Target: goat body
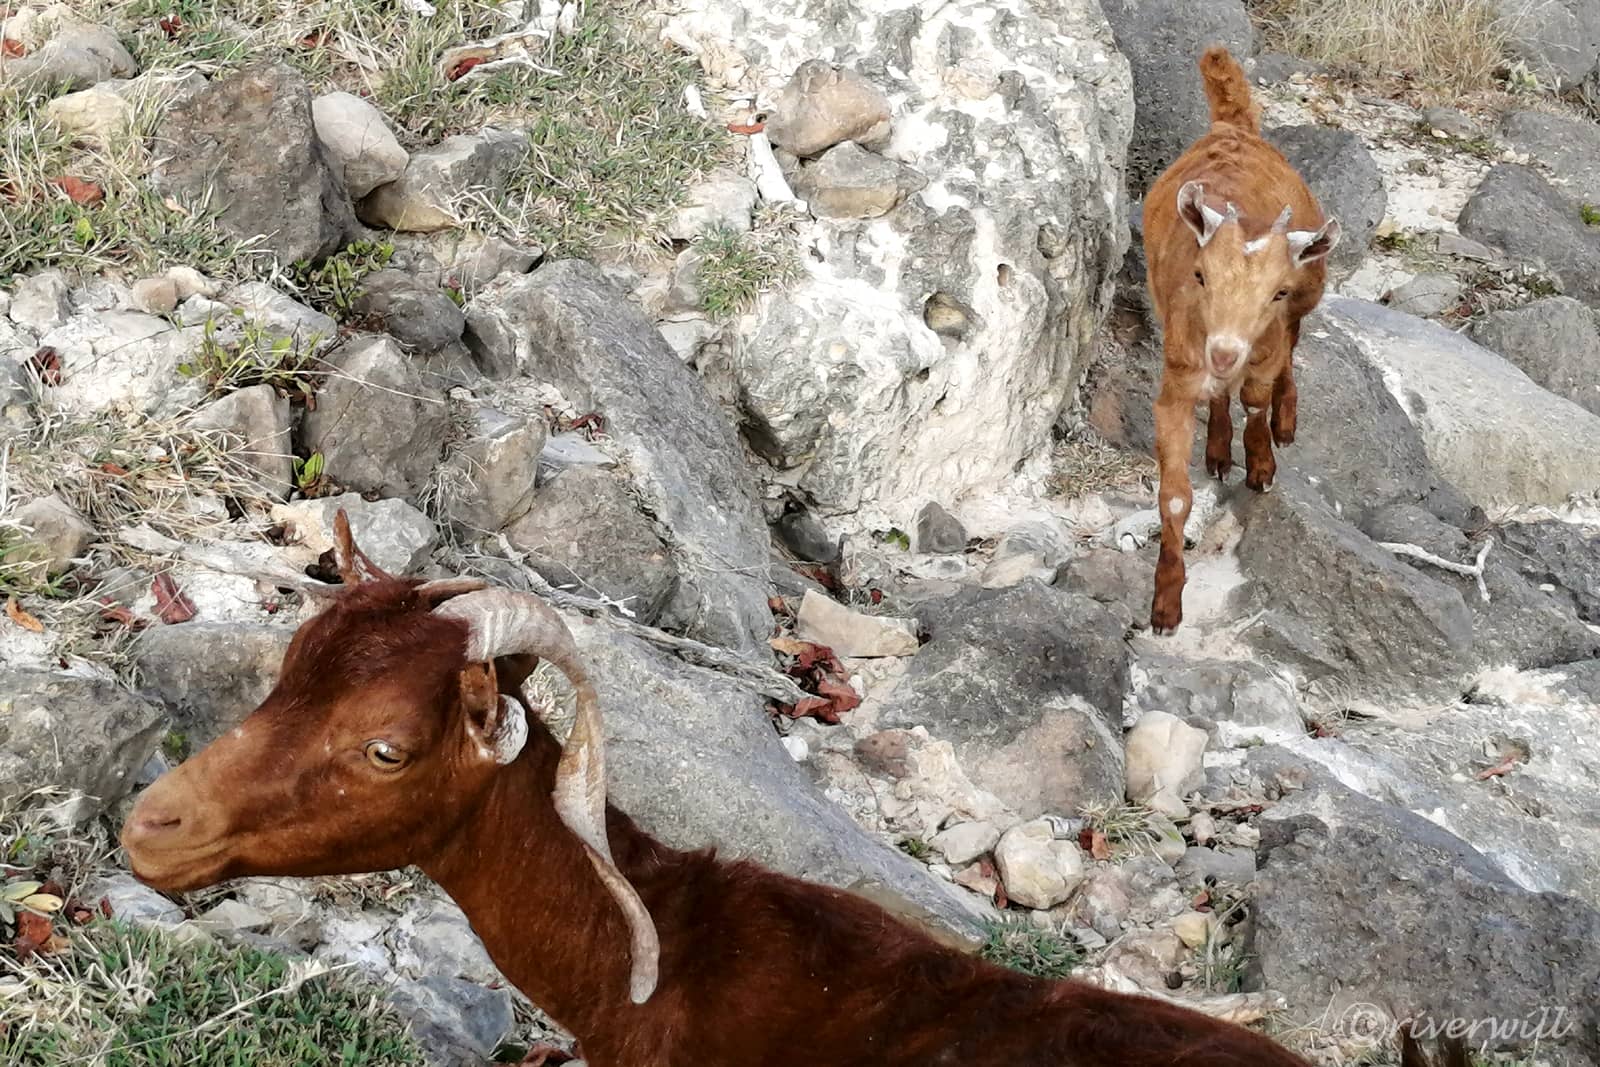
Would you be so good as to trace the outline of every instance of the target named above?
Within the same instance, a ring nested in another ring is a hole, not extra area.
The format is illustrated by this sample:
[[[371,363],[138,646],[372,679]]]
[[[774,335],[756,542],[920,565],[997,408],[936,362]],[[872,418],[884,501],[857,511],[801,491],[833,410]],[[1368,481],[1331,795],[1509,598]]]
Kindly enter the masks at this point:
[[[459,904],[502,974],[578,1039],[590,1067],[969,1067],[1307,1067],[1304,1061],[1259,1034],[1164,1001],[1022,975],[946,945],[863,897],[778,874],[753,864],[667,848],[605,801],[597,699],[560,617],[536,598],[459,581],[423,583],[383,575],[355,550],[341,513],[341,572],[350,586],[294,634],[274,691],[244,722],[162,777],[141,795],[120,834],[136,876],[159,889],[184,892],[236,877],[327,875],[419,866]],[[530,712],[520,689],[542,655],[573,681],[579,708],[565,746]]]
[[[1259,136],[1259,112],[1241,69],[1225,48],[1208,50],[1198,63],[1211,109],[1212,127],[1160,176],[1146,195],[1143,223],[1149,288],[1164,338],[1162,384],[1154,406],[1160,486],[1161,544],[1151,616],[1152,631],[1171,634],[1182,621],[1184,527],[1193,502],[1188,472],[1197,404],[1208,401],[1207,472],[1223,480],[1232,468],[1231,397],[1237,393],[1246,411],[1244,438],[1247,487],[1257,491],[1269,490],[1277,473],[1272,444],[1289,445],[1295,437],[1297,410],[1292,358],[1301,319],[1320,302],[1325,287],[1326,259],[1341,234],[1337,220],[1325,219],[1316,198],[1283,155]]]

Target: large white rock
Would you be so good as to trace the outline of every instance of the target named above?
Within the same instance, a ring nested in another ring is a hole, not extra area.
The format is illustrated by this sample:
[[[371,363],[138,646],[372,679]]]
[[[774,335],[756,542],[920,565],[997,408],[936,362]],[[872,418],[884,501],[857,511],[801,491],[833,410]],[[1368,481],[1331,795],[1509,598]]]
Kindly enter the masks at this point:
[[[1065,901],[1085,877],[1085,867],[1081,850],[1074,841],[1056,840],[1049,819],[1041,818],[1012,828],[1001,837],[995,849],[996,864],[1010,900],[1030,908],[1045,909]]]
[[[1167,712],[1153,710],[1144,713],[1126,738],[1127,798],[1137,803],[1145,804],[1164,814],[1181,817],[1189,812],[1181,798],[1203,782],[1202,759],[1209,738],[1205,731],[1191,726]]]
[[[312,114],[316,133],[326,152],[335,174],[343,182],[352,199],[359,199],[379,185],[396,180],[404,174],[410,157],[400,144],[379,110],[366,100],[346,92],[332,92],[312,99]]]
[[[62,366],[58,384],[45,390],[47,400],[56,407],[80,413],[114,410],[156,413],[191,405],[203,399],[205,389],[199,377],[186,377],[178,370],[202,348],[203,330],[199,327],[175,328],[164,319],[131,311],[107,311],[82,314],[39,337],[40,346],[54,348]]]
[[[927,499],[939,499],[979,537],[991,534],[997,499],[1044,474],[1054,425],[1088,361],[1128,239],[1121,184],[1133,110],[1130,73],[1095,0],[960,0],[928,5],[780,0],[756,6],[731,0],[686,0],[664,28],[666,37],[698,57],[710,84],[775,101],[801,65],[818,58],[855,71],[888,95],[893,136],[880,152],[927,182],[898,208],[876,220],[818,219],[800,225],[805,276],[783,292],[770,293],[732,326],[732,354],[725,368],[751,442],[809,496],[823,515],[853,515],[856,525],[904,525]]]
[[[1329,322],[1346,332],[1384,376],[1386,385],[1417,427],[1431,461],[1445,477],[1482,507],[1562,504],[1572,495],[1600,490],[1600,417],[1542,388],[1509,361],[1442,326],[1364,301],[1329,295],[1322,303]]]

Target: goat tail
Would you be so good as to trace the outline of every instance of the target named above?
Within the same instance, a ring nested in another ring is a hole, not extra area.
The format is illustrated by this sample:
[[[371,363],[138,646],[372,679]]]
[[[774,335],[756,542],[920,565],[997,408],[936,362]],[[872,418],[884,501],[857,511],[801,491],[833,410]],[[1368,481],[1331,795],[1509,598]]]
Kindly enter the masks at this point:
[[[1241,66],[1224,46],[1219,45],[1209,48],[1198,63],[1209,105],[1212,122],[1232,125],[1259,136],[1260,108],[1254,99],[1247,79]]]

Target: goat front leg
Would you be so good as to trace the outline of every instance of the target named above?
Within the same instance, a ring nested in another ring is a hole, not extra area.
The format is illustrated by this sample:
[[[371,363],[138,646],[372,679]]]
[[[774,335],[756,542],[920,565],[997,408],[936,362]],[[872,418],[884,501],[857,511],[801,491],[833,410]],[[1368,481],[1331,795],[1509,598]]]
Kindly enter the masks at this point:
[[[1161,519],[1160,552],[1156,572],[1150,624],[1154,634],[1165,635],[1175,632],[1182,620],[1182,594],[1186,578],[1184,558],[1184,528],[1192,507],[1192,491],[1188,470],[1194,431],[1194,396],[1184,395],[1164,383],[1154,409],[1159,480],[1158,505]]]
[[[1271,429],[1274,442],[1281,447],[1294,443],[1297,427],[1297,392],[1293,374],[1293,354],[1298,345],[1300,333],[1300,319],[1296,318],[1288,325],[1288,350],[1281,370],[1272,384],[1271,413]]]
[[[1244,440],[1246,461],[1246,485],[1253,490],[1264,493],[1275,481],[1276,465],[1273,453],[1273,433],[1269,426],[1269,408],[1275,413],[1276,384],[1272,381],[1247,381],[1241,389],[1241,401],[1247,412]]]
[[[1271,431],[1273,441],[1281,447],[1294,443],[1297,426],[1297,392],[1292,371],[1292,362],[1286,361],[1285,366],[1273,383],[1271,395]]]
[[[1210,400],[1207,426],[1206,467],[1209,474],[1220,480],[1225,480],[1232,467],[1232,429],[1230,396],[1225,390]]]

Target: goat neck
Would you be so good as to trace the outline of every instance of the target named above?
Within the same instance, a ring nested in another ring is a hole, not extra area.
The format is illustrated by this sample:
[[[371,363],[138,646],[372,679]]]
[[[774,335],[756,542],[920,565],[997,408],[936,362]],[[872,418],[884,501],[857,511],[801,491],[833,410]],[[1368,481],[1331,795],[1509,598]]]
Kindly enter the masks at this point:
[[[599,878],[580,841],[565,828],[549,800],[558,748],[541,728],[521,757],[498,772],[476,816],[464,820],[459,834],[419,866],[460,905],[493,961],[507,979],[559,1024],[578,1037],[589,1055],[605,1031],[625,1032],[615,1021],[639,1008],[628,1001],[630,932],[623,915]],[[635,829],[614,817],[608,830],[619,864],[638,852]]]

